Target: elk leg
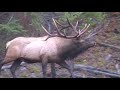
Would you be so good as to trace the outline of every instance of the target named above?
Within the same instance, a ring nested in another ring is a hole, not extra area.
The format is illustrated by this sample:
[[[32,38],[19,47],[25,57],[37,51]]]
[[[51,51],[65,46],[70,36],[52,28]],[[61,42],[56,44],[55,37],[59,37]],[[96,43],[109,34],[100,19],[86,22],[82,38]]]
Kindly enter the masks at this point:
[[[55,63],[51,63],[51,68],[52,78],[55,78],[56,76]]]
[[[15,72],[17,68],[18,67],[19,67],[22,61],[19,59],[18,59],[14,61],[10,69],[11,73],[14,79],[15,78],[16,78]]]
[[[46,76],[47,66],[47,61],[48,60],[44,59],[42,61],[42,68],[43,74],[43,78],[44,78],[48,77]]]
[[[3,65],[14,61],[15,59],[7,57],[6,56],[2,62],[1,60],[0,67],[0,72],[1,74],[1,69]]]
[[[73,72],[73,68],[64,61],[59,63],[58,64],[64,68],[66,68],[69,72],[71,76],[70,77],[74,78]]]

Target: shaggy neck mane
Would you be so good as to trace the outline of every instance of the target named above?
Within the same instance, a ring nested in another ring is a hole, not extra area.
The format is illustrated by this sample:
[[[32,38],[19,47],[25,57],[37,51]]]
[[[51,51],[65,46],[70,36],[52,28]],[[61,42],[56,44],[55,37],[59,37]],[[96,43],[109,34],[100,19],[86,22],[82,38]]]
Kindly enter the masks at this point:
[[[72,49],[67,52],[63,54],[61,55],[63,55],[62,58],[67,60],[68,59],[72,60],[80,54],[83,53],[91,47],[95,46],[92,44],[86,44],[86,40],[85,42],[79,43],[78,45],[74,45],[74,47],[70,48]],[[68,46],[68,48],[69,48],[69,47]]]

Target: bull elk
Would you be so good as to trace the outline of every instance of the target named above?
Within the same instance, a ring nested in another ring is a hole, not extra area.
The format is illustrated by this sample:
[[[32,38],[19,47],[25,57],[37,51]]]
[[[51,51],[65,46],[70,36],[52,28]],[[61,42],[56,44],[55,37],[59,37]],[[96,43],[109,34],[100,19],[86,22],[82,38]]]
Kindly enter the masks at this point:
[[[33,41],[25,45],[24,44],[24,49],[21,45],[20,47],[22,47],[20,51],[18,47],[14,46],[16,47],[13,48],[9,51],[9,48],[8,48],[5,58],[0,64],[0,68],[5,64],[13,61],[13,63],[10,70],[14,78],[15,76],[16,78],[15,71],[22,61],[29,63],[42,63],[42,66],[43,76],[46,77],[47,63],[51,63],[52,64],[53,74],[55,78],[55,70],[54,63],[55,63],[65,68],[70,72],[72,78],[73,76],[74,78],[73,72],[73,68],[64,61],[68,59],[69,58],[71,60],[81,53],[85,51],[89,48],[94,46],[95,44],[95,42],[90,41],[89,38],[88,38],[84,40],[80,40],[82,35],[87,31],[90,24],[89,25],[85,24],[85,27],[82,29],[77,30],[78,22],[77,22],[75,26],[69,22],[68,18],[67,20],[69,25],[66,27],[71,27],[76,33],[76,35],[72,36],[67,36],[60,32],[62,30],[59,30],[56,23],[59,23],[57,24],[61,25],[60,23],[53,19],[58,34],[50,34],[47,30],[47,29],[42,26],[43,30],[50,36],[47,39],[43,40],[38,39],[38,40]],[[19,55],[15,54],[18,53],[19,53]],[[65,26],[64,28],[66,28]],[[8,50],[9,52],[8,54]]]

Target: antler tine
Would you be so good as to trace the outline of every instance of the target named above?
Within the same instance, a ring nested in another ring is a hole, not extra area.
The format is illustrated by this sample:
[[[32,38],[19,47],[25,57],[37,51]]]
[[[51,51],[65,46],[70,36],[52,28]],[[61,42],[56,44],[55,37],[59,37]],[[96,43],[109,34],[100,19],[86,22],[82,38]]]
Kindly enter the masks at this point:
[[[58,21],[54,19],[54,20],[58,25],[62,26],[62,30],[61,28],[60,31],[71,26],[67,25],[69,26],[65,26],[61,24],[60,25],[60,21],[59,23]]]
[[[66,36],[62,34],[58,28],[57,23],[56,25],[56,21],[53,17],[52,19],[54,23],[56,28],[57,28],[57,32],[59,36]]]
[[[94,36],[99,33],[99,32],[103,30],[102,27],[103,29],[103,25],[102,25],[97,29],[98,31],[97,32],[90,34],[89,35],[89,36],[84,39],[88,39]]]
[[[87,24],[86,23],[82,30],[79,29],[78,32],[79,30],[78,34],[79,33],[77,37],[79,37],[85,28],[86,28]]]
[[[41,26],[46,33],[50,36],[54,36],[54,35],[49,33],[45,27],[41,25]]]
[[[72,27],[70,28],[74,28],[73,29],[78,35],[78,30],[77,32],[76,27],[73,26],[70,22],[68,18],[67,19],[68,24]]]
[[[87,25],[86,23],[85,26],[82,30],[79,30],[79,35],[76,37],[79,37],[87,31],[89,26],[91,25],[89,24]]]
[[[58,29],[56,22],[54,18],[52,18],[52,19],[54,23],[56,28]]]
[[[54,19],[55,22],[59,25],[63,27],[65,26],[61,24],[56,20]]]
[[[78,21],[77,21],[75,26],[75,30],[76,29],[78,25]]]
[[[70,25],[66,26],[59,23],[61,22],[58,22],[58,21],[54,19],[55,22],[62,27],[59,31],[60,31],[71,26],[68,26]]]
[[[86,23],[82,30],[79,29],[78,32],[79,30],[79,34],[81,32],[86,28],[87,24]]]
[[[57,32],[59,36],[60,35],[57,25],[53,17],[52,19],[53,20],[55,27],[57,28]]]

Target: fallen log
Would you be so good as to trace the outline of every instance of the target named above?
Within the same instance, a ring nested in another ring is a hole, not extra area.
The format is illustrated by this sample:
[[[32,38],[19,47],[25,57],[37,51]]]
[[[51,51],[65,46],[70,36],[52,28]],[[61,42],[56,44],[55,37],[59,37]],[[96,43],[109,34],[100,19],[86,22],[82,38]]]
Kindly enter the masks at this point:
[[[101,69],[90,66],[81,65],[79,64],[75,64],[74,67],[74,71],[78,70],[77,71],[85,70],[92,73],[100,74],[105,75],[111,77],[120,78],[120,74],[118,74],[118,73],[107,70],[101,70]]]

